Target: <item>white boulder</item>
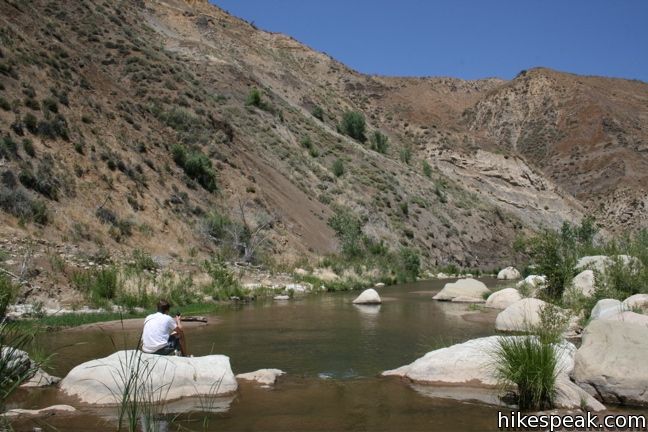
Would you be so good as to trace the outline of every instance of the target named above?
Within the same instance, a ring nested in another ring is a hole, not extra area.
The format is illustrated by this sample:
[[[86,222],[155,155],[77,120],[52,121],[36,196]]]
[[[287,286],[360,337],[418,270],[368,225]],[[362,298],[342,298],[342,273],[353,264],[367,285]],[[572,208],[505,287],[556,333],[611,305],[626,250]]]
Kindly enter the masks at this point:
[[[279,369],[260,369],[253,372],[238,374],[235,378],[250,381],[255,381],[260,384],[266,387],[272,385],[276,382],[277,377],[285,374],[285,372]]]
[[[615,260],[620,262],[625,266],[631,266],[635,267],[640,265],[640,261],[635,257],[627,255],[618,255],[614,257],[610,257],[602,255],[597,255],[593,256],[586,256],[579,259],[575,267],[578,270],[590,269],[597,271],[600,273],[604,273],[608,267],[614,264]]]
[[[603,299],[598,301],[594,307],[591,312],[590,318],[593,320],[604,319],[608,319],[612,316],[620,313],[626,310],[623,305],[621,301],[614,299]]]
[[[594,271],[589,269],[583,271],[573,278],[572,283],[570,288],[575,294],[580,295],[587,297],[591,297],[594,293],[595,289],[595,279]]]
[[[512,304],[498,314],[496,318],[495,329],[502,331],[527,331],[531,328],[540,324],[540,312],[548,303],[535,298],[526,298]]]
[[[575,356],[575,365],[572,375],[576,383],[592,395],[596,395],[605,402],[628,405],[639,405],[648,406],[648,332],[648,327],[627,322],[606,320],[597,320],[592,322],[583,330],[582,343]]]
[[[290,300],[290,296],[286,295],[277,295],[273,297],[273,300],[280,301],[285,301]]]
[[[491,308],[501,309],[505,309],[514,303],[515,303],[523,299],[518,290],[514,288],[506,288],[501,290],[497,291],[490,295],[486,301],[485,306]]]
[[[464,279],[460,279],[453,283],[447,283],[442,290],[433,297],[433,299],[438,300],[449,301],[457,297],[483,298],[485,294],[490,293],[490,291],[485,284],[477,280],[470,278],[466,278]]]
[[[501,269],[497,276],[497,279],[502,280],[513,280],[520,279],[521,275],[519,271],[515,268],[511,266]]]
[[[162,356],[130,350],[115,353],[107,357],[87,362],[73,368],[60,384],[60,389],[68,395],[78,397],[83,403],[109,405],[120,404],[124,387],[129,384],[137,389],[137,395],[144,400],[154,398],[157,403],[188,397],[204,395],[212,396],[229,394],[237,390],[237,383],[230,366],[229,357],[222,355],[212,355],[200,357],[188,357]]]
[[[26,352],[9,346],[3,346],[0,351],[0,357],[5,366],[2,371],[2,375],[12,376],[16,378],[27,376],[28,379],[24,381],[21,387],[31,388],[51,386],[59,382],[60,378],[50,375],[40,368],[37,364],[32,361]]]
[[[3,418],[15,419],[21,417],[38,417],[73,413],[77,411],[74,407],[67,405],[54,405],[45,408],[39,409],[12,409],[4,413],[0,414],[0,418],[5,417]]]
[[[648,312],[648,294],[636,294],[629,297],[622,302],[624,307],[628,310],[636,309],[640,309]]]
[[[504,336],[492,336],[474,340],[429,352],[422,357],[410,364],[396,369],[383,372],[382,376],[396,376],[405,378],[419,384],[443,386],[482,387],[497,389],[498,381],[495,374],[494,355],[497,348],[499,339]],[[557,405],[562,408],[575,408],[580,407],[582,399],[592,410],[600,410],[605,408],[589,395],[569,381],[568,375],[573,369],[573,356],[576,350],[573,344],[566,342],[557,346],[558,358]],[[525,336],[512,336],[518,338]]]
[[[623,312],[615,314],[610,315],[602,319],[606,320],[615,321],[620,321],[642,325],[648,329],[648,315],[641,314],[631,311],[623,311]]]
[[[378,304],[382,303],[381,299],[379,295],[375,289],[370,288],[363,291],[353,302],[355,304]]]
[[[385,287],[385,283],[381,282],[379,282],[375,284],[376,289],[377,288],[381,288]]]

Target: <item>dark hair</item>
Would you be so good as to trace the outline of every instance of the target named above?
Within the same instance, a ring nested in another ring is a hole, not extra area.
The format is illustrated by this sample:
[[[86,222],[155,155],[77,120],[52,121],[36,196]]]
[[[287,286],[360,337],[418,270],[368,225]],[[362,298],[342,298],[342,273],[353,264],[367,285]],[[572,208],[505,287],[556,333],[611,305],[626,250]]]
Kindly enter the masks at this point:
[[[171,304],[165,300],[163,299],[159,301],[157,305],[157,311],[163,313],[167,312],[170,310],[171,306]]]

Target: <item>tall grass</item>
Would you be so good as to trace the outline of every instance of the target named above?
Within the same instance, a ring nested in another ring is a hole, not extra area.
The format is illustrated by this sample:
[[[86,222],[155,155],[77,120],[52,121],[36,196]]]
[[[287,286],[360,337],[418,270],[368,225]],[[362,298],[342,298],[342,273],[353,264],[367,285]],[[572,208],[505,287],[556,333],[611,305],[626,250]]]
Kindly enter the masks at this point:
[[[495,374],[502,388],[514,392],[520,410],[542,410],[552,408],[556,393],[555,386],[559,371],[558,366],[558,353],[555,345],[542,342],[539,338],[529,335],[523,336],[500,337],[494,354],[496,365]]]
[[[563,340],[563,335],[570,317],[559,308],[551,304],[547,304],[539,311],[540,321],[537,325],[527,325],[527,334],[522,336],[500,337],[493,353],[494,372],[501,389],[515,396],[515,400],[521,410],[541,410],[553,408],[554,401],[556,394],[556,379],[560,372],[559,365],[563,352],[560,346]]]
[[[14,301],[18,291],[18,287],[14,284],[8,276],[3,273],[0,273],[0,320],[4,319],[8,306]]]

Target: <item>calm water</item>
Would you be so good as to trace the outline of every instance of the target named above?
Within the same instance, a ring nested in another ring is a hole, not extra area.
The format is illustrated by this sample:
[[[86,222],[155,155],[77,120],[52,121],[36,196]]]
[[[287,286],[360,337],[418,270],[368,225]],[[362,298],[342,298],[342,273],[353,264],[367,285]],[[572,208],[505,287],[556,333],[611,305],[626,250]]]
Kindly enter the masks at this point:
[[[433,349],[473,338],[494,334],[492,314],[485,319],[467,320],[460,316],[469,306],[432,301],[432,293],[443,286],[444,282],[432,281],[384,288],[379,290],[384,302],[381,306],[354,306],[350,301],[359,293],[347,293],[315,295],[284,302],[265,301],[226,310],[218,315],[218,324],[193,329],[187,334],[190,351],[195,355],[221,353],[229,356],[235,374],[263,368],[278,368],[287,372],[272,390],[244,384],[235,396],[219,400],[206,426],[203,413],[185,414],[176,418],[168,430],[299,430],[380,430],[471,431],[496,430],[496,408],[484,404],[427,396],[397,379],[378,378],[380,372],[407,364]],[[64,332],[44,335],[43,341],[50,352],[56,352],[53,368],[56,375],[63,376],[76,364],[113,353],[115,344],[122,347],[125,339],[129,346],[138,338],[138,330],[126,334],[89,330]],[[49,418],[41,427],[68,430],[112,430],[115,426],[108,419],[114,412],[85,407],[82,415],[65,419]],[[42,407],[48,404],[72,402],[52,389],[42,391],[24,392],[15,397],[14,404],[24,407]],[[171,405],[170,411],[197,410],[199,402],[188,400]]]

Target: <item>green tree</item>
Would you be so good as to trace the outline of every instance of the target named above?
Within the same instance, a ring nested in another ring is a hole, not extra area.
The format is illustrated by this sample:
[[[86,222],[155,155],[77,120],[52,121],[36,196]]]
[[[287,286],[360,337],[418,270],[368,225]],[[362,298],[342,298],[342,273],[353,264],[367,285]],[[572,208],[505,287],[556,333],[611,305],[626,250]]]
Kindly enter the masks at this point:
[[[362,222],[357,216],[350,211],[345,209],[338,209],[328,222],[329,226],[335,231],[337,237],[340,241],[343,254],[349,257],[354,257],[360,255],[362,248],[362,241],[363,237],[362,230]]]
[[[342,121],[339,127],[340,131],[345,134],[361,142],[366,142],[365,130],[366,132],[366,125],[364,117],[362,114],[356,111],[348,111],[343,114]]]

